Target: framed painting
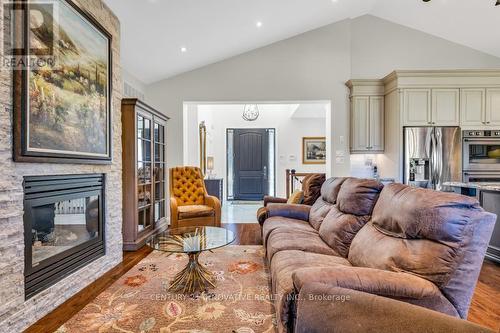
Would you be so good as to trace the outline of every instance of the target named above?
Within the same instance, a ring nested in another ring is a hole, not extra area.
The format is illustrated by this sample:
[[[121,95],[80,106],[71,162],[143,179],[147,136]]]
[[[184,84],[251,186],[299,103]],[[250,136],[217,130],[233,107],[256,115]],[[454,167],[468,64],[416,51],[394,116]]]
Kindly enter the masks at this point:
[[[21,162],[40,162],[96,164],[111,163],[112,155],[111,101],[112,81],[112,62],[111,47],[112,37],[94,18],[70,0],[52,1],[50,6],[45,2],[30,2],[23,5],[22,17],[14,26],[15,38],[23,40],[23,49],[22,56],[28,65],[14,69],[14,160]]]
[[[326,137],[303,137],[302,150],[303,164],[326,164]]]

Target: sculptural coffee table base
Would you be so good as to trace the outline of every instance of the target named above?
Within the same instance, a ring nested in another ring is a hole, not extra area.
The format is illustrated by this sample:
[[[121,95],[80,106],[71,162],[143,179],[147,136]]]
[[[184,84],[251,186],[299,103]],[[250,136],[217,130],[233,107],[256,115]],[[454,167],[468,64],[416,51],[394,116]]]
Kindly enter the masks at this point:
[[[147,242],[149,246],[155,250],[173,253],[184,253],[188,255],[189,261],[187,265],[181,272],[177,273],[171,282],[168,291],[173,292],[181,292],[191,294],[197,291],[202,292],[215,287],[215,279],[213,274],[199,262],[199,257],[200,253],[213,250],[227,245],[234,241],[236,235],[231,231],[220,227],[200,226],[173,228],[154,235],[149,238]]]
[[[170,284],[169,291],[173,291],[187,293],[193,293],[197,291],[202,292],[215,287],[215,280],[212,273],[200,264],[198,260],[200,252],[196,252],[192,253],[188,253],[189,261],[186,267],[174,277]]]

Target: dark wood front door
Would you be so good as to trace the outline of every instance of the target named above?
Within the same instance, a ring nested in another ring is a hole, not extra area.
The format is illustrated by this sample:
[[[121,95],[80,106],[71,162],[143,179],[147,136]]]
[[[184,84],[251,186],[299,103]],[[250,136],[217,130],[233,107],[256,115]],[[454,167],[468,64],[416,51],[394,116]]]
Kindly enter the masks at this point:
[[[269,168],[269,137],[267,129],[234,129],[233,141],[234,153],[234,163],[233,167],[234,173],[234,200],[262,200],[264,196],[268,194],[269,188],[268,182]]]

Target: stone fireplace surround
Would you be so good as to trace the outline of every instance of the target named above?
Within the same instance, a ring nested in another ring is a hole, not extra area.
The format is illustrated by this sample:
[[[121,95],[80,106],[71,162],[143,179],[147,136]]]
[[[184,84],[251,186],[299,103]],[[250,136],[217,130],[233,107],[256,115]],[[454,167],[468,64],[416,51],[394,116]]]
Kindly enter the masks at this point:
[[[0,69],[0,287],[0,332],[20,332],[51,311],[119,263],[122,259],[122,216],[121,109],[120,103],[122,95],[120,56],[120,24],[117,18],[101,0],[73,0],[77,4],[90,13],[112,34],[113,80],[112,102],[113,160],[112,165],[91,165],[16,163],[12,161],[12,72]],[[105,233],[106,255],[101,257],[26,301],[24,293],[24,243],[23,220],[23,176],[41,175],[83,174],[87,173],[106,173],[106,188]],[[3,29],[3,22],[0,22],[0,29]],[[2,12],[0,20],[4,20]],[[2,30],[0,36],[4,36]]]

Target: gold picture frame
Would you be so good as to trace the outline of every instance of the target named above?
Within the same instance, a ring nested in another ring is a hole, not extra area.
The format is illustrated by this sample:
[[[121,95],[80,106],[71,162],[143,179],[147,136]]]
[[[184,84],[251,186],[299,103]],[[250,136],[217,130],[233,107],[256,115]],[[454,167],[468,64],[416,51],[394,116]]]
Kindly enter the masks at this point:
[[[302,164],[326,164],[326,137],[303,137],[302,142]]]

